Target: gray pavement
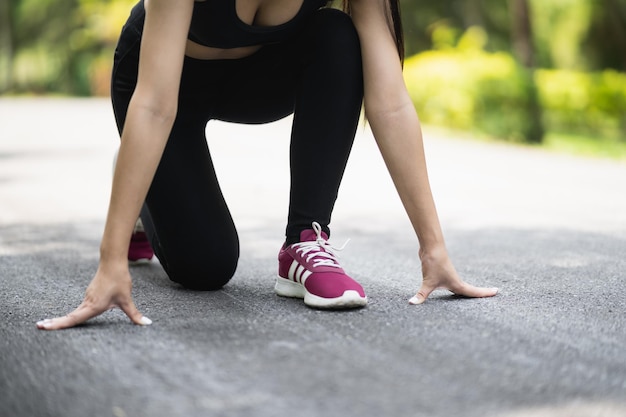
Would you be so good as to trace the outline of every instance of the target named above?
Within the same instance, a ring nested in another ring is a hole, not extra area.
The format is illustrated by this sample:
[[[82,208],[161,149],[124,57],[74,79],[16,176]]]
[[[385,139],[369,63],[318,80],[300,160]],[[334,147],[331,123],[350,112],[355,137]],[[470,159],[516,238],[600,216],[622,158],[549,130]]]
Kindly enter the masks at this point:
[[[452,259],[467,281],[502,288],[494,299],[464,300],[439,290],[421,307],[406,303],[420,285],[417,243],[368,130],[360,130],[333,219],[333,242],[351,238],[341,262],[365,287],[371,300],[368,308],[347,312],[324,312],[306,309],[301,301],[279,298],[271,291],[286,211],[288,179],[287,155],[289,120],[266,126],[236,126],[212,122],[207,130],[221,182],[240,231],[242,254],[236,277],[223,290],[205,293],[187,291],[170,282],[156,262],[133,269],[135,302],[155,323],[147,328],[133,326],[118,312],[109,312],[79,328],[58,332],[39,332],[33,324],[39,319],[68,312],[78,304],[95,268],[110,184],[111,163],[117,140],[111,111],[105,99],[0,99],[0,417],[89,416],[485,416],[489,417],[626,416],[626,164],[552,154],[539,150],[453,138],[434,129],[425,129],[430,176]]]

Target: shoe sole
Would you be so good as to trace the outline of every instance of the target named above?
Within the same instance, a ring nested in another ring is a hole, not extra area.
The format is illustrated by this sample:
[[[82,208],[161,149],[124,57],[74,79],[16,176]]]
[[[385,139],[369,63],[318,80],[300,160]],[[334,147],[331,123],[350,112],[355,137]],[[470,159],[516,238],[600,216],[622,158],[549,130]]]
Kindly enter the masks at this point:
[[[367,297],[361,297],[357,291],[351,290],[345,291],[342,296],[334,298],[325,298],[309,293],[303,285],[278,276],[275,285],[275,291],[277,295],[285,297],[303,299],[306,306],[321,309],[346,309],[364,307],[367,303]]]
[[[141,259],[132,260],[128,259],[128,264],[131,266],[143,265],[151,263],[152,258],[139,258]]]

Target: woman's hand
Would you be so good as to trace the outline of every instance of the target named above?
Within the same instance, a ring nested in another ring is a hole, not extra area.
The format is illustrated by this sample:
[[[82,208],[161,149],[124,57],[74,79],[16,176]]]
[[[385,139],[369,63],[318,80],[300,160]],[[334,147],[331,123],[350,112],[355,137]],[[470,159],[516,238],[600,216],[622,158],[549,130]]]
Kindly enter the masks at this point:
[[[48,319],[37,322],[37,328],[44,330],[57,330],[76,326],[83,323],[89,319],[95,317],[108,310],[115,308],[119,308],[130,318],[133,323],[140,325],[148,325],[152,323],[150,319],[142,315],[137,309],[132,299],[131,293],[132,283],[127,266],[115,268],[106,268],[101,265],[87,289],[83,302],[74,311],[63,317]]]
[[[488,288],[478,287],[465,283],[459,276],[452,263],[447,255],[431,256],[421,255],[423,280],[421,287],[417,294],[409,300],[409,303],[415,305],[424,303],[430,294],[437,289],[446,289],[457,295],[474,298],[492,297],[498,293],[498,288]]]

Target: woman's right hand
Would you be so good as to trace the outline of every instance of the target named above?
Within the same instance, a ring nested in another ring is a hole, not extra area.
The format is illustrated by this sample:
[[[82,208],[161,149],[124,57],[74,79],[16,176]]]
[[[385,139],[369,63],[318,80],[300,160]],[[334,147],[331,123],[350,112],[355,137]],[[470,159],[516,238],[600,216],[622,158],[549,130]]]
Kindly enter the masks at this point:
[[[106,267],[101,263],[93,279],[87,288],[83,302],[73,311],[65,316],[48,319],[37,322],[37,328],[44,330],[58,330],[76,326],[113,308],[119,308],[130,318],[133,323],[140,325],[148,325],[152,323],[150,319],[142,315],[136,308],[131,296],[132,282],[127,265],[117,267]]]
[[[146,12],[140,54],[137,84],[128,108],[113,180],[110,204],[101,247],[101,254],[106,253],[105,259],[118,259],[114,262],[101,262],[93,279],[87,289],[83,302],[73,311],[66,316],[43,320],[37,323],[38,329],[55,330],[76,326],[112,308],[120,308],[135,324],[147,325],[152,323],[136,309],[131,296],[132,283],[126,258],[130,232],[137,218],[157,168],[177,114],[177,101],[188,33],[194,5],[194,0],[152,0],[145,4]]]

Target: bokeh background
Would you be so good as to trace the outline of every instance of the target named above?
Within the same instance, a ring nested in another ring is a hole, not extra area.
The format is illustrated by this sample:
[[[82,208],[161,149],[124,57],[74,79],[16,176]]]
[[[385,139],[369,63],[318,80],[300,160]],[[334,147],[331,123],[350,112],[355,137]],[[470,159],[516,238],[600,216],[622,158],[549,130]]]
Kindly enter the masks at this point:
[[[422,121],[428,124],[470,132],[472,138],[495,139],[543,147],[560,151],[626,160],[626,0],[442,0],[438,1],[402,0],[403,21],[406,37],[407,59],[405,65],[406,81]],[[0,95],[31,95],[108,96],[113,51],[120,30],[135,0],[0,0]]]

